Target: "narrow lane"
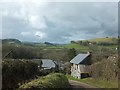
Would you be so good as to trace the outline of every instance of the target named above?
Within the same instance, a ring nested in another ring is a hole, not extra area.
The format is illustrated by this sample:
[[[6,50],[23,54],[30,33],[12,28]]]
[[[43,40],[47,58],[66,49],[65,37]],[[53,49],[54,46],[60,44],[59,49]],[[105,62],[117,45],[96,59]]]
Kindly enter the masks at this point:
[[[69,82],[71,86],[72,90],[101,90],[96,87],[92,86],[91,86],[87,84],[80,82],[72,80],[69,80]]]

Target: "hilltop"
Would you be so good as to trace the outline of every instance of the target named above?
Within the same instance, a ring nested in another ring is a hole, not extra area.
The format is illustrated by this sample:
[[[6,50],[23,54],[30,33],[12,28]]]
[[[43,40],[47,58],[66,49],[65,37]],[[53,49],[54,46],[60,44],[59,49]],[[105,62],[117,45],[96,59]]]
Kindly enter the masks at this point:
[[[94,39],[78,40],[78,41],[71,41],[71,43],[80,43],[80,42],[93,42],[93,43],[97,43],[98,45],[99,43],[111,43],[111,44],[117,44],[118,43],[118,38],[109,38],[109,37],[106,37],[106,38],[93,38]],[[31,42],[28,42],[28,41],[21,41],[17,39],[1,39],[3,44],[5,43],[17,43],[20,44],[20,43],[28,43],[28,44],[42,44],[42,45],[45,45],[46,44],[46,45],[62,45],[62,44],[58,44],[56,43],[56,44],[55,43],[51,43],[51,42],[44,42],[44,43],[40,43],[40,42],[32,42],[32,41]],[[68,43],[69,44],[69,43]],[[64,44],[63,45],[64,45]]]
[[[85,40],[80,40],[84,42],[86,41],[90,42],[94,42],[98,44],[101,43],[106,43],[117,44],[118,43],[118,39],[116,38],[111,38],[105,37],[107,38],[96,38]]]
[[[2,39],[2,43],[5,44],[21,44],[22,42],[20,40],[16,39]]]

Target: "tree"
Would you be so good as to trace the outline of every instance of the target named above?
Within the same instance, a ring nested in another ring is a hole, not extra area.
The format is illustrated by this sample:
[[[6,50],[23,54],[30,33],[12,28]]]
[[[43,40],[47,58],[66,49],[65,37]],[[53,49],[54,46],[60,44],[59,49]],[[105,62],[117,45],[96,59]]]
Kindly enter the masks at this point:
[[[70,60],[74,58],[76,55],[76,51],[73,47],[72,49],[69,49],[68,52],[68,56]]]
[[[82,45],[82,41],[79,41],[79,44]]]
[[[71,41],[71,43],[77,43],[75,41]]]

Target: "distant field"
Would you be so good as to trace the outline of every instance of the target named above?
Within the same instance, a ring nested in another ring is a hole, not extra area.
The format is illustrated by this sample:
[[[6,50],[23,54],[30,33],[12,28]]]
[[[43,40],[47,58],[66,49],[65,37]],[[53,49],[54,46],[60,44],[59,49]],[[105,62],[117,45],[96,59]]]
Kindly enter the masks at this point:
[[[39,47],[43,49],[44,50],[61,50],[66,48],[67,49],[75,48],[76,50],[85,51],[89,49],[89,48],[90,47],[77,44],[71,43],[70,44],[56,45],[44,45],[46,44],[40,45],[36,45]]]
[[[68,43],[70,44],[56,45],[48,45],[42,44],[38,44],[34,46],[26,46],[29,47],[33,47],[33,48],[37,47],[41,48],[41,49],[46,51],[49,50],[53,50],[57,51],[65,49],[70,49],[74,48],[75,49],[79,52],[86,52],[90,50],[90,45],[88,46],[86,46],[74,43]],[[117,50],[115,49],[119,46],[117,45],[104,45],[106,46],[100,45],[94,45],[97,46],[99,48],[106,48],[112,50]],[[9,46],[7,47],[12,46],[16,46],[14,47],[18,46],[21,47],[25,45],[21,45],[11,44],[12,45],[6,44],[2,44],[5,46]]]
[[[84,52],[91,50],[89,49],[90,45],[86,46],[75,43],[71,43],[58,45],[49,45],[42,43],[34,43],[30,42],[32,43],[26,43],[25,45],[25,41],[23,44],[23,42],[19,43],[18,42],[12,43],[8,43],[14,41],[12,40],[7,41],[9,40],[7,40],[5,44],[4,42],[4,45],[8,45],[21,46],[38,47],[44,50],[59,50],[57,51],[64,49],[68,49],[75,48],[77,51]],[[107,43],[111,43],[116,44],[118,40],[117,38],[93,38],[95,39],[82,40],[82,42],[88,41],[91,42],[101,43],[102,42]],[[112,49],[114,50],[119,46],[115,45],[103,45],[105,46],[101,45],[97,45],[96,43],[96,46],[101,47],[107,48],[108,49]],[[79,42],[78,40],[77,42]]]
[[[81,41],[87,41],[99,43],[103,42],[112,43],[116,43],[118,39],[114,38],[97,38],[93,39],[83,40]]]
[[[59,45],[53,46],[55,45],[41,45],[36,47],[39,47],[44,50],[60,50],[64,49],[64,47]]]
[[[82,51],[86,51],[90,49],[88,48],[90,47],[77,44],[71,43],[69,44],[63,45],[63,47],[68,49],[75,48],[77,50]]]
[[[88,46],[86,46],[74,43],[68,43],[70,44],[59,45],[53,46],[55,45],[41,45],[36,47],[39,47],[44,50],[59,50],[66,49],[70,49],[74,48],[75,49],[79,52],[86,52],[90,50],[90,45]],[[115,45],[105,45],[107,46],[99,45],[94,45],[97,46],[99,48],[104,48],[112,50],[114,50],[119,46]]]

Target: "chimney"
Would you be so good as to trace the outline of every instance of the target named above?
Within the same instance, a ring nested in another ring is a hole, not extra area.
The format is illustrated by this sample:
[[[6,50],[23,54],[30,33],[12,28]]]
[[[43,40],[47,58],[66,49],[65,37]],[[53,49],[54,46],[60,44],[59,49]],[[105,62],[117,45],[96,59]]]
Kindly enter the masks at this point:
[[[93,59],[91,57],[93,56],[91,54],[93,53],[88,51],[87,54],[89,54],[89,58],[88,62],[90,66],[92,63],[91,59]]]
[[[92,53],[88,51],[87,54],[91,54]]]

